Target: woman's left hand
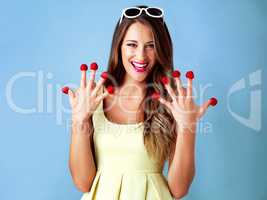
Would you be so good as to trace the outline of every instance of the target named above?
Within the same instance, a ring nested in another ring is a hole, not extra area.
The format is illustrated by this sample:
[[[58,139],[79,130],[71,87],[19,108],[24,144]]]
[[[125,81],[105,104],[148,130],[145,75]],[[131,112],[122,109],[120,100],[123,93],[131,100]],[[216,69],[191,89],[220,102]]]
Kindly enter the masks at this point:
[[[169,94],[173,102],[170,102],[161,97],[159,93],[154,93],[151,97],[157,99],[168,108],[171,112],[173,116],[179,127],[179,128],[194,127],[199,119],[202,117],[210,105],[214,106],[218,103],[215,97],[211,98],[204,103],[203,105],[199,106],[195,103],[192,94],[193,87],[192,84],[194,78],[194,74],[192,71],[188,71],[186,74],[188,81],[187,89],[183,87],[180,77],[180,71],[175,71],[171,74],[175,80],[177,88],[175,92],[170,85],[169,77],[164,76],[161,80]]]

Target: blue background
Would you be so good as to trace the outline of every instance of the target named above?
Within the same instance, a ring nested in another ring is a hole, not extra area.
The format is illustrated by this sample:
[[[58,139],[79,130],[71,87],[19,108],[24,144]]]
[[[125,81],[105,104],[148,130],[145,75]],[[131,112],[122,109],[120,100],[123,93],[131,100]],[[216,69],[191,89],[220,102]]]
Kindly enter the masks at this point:
[[[266,87],[263,83],[266,66],[266,33],[267,2],[263,0],[203,1],[182,0],[178,1],[72,1],[35,1],[31,0],[19,1],[0,1],[0,70],[1,82],[0,111],[1,115],[0,162],[0,200],[36,199],[41,200],[70,199],[80,199],[82,194],[76,189],[71,179],[68,167],[70,132],[68,125],[69,113],[63,112],[60,106],[61,100],[64,107],[68,108],[68,98],[62,95],[59,88],[64,85],[79,84],[80,75],[79,68],[80,64],[96,61],[101,68],[96,76],[106,69],[113,31],[116,23],[120,16],[122,8],[142,3],[162,7],[165,11],[165,19],[173,39],[175,67],[184,73],[189,69],[194,71],[196,76],[195,84],[197,88],[201,85],[212,84],[205,94],[205,99],[215,95],[220,103],[214,108],[209,109],[202,121],[213,126],[208,133],[198,131],[196,149],[197,172],[189,193],[185,200],[232,200],[236,199],[251,200],[267,200],[267,161],[266,156],[267,145],[266,126],[263,122],[266,118],[266,101],[264,102]],[[250,90],[262,91],[261,116],[262,123],[260,129],[256,130],[238,122],[230,113],[227,105],[230,104],[233,111],[241,116],[248,117],[250,112]],[[235,82],[243,78],[247,83],[249,74],[259,70],[261,74],[261,84],[251,88],[246,84],[246,88],[233,95],[230,102],[226,95]],[[8,99],[8,85],[14,76],[26,72],[34,76],[17,79],[12,88],[12,98],[15,104],[22,108],[36,108],[34,113],[23,114],[13,109]],[[44,76],[37,91],[38,74]]]

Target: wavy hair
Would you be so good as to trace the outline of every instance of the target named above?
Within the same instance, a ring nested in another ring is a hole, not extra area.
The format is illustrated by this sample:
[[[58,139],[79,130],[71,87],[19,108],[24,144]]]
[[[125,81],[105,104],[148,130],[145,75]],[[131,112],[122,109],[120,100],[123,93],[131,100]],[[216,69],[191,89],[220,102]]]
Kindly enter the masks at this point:
[[[113,36],[109,58],[108,65],[108,73],[115,79],[118,86],[121,86],[126,72],[123,66],[120,47],[121,47],[123,39],[129,27],[134,23],[139,22],[149,27],[152,32],[155,43],[156,62],[152,69],[146,78],[147,87],[144,99],[141,102],[140,106],[143,106],[145,112],[144,115],[144,133],[143,131],[144,144],[149,155],[150,156],[155,156],[159,162],[163,162],[170,155],[171,147],[176,139],[176,135],[174,131],[176,127],[176,124],[172,115],[168,109],[157,100],[152,100],[151,95],[155,92],[160,92],[161,96],[168,100],[171,99],[161,82],[161,76],[169,76],[173,70],[173,48],[171,38],[167,27],[161,18],[154,18],[147,16],[144,12],[141,15],[134,19],[123,18],[121,24],[117,23]],[[104,82],[105,88],[113,82],[109,79]],[[171,87],[175,87],[174,81],[170,76]],[[148,6],[141,5],[136,7],[143,8]]]

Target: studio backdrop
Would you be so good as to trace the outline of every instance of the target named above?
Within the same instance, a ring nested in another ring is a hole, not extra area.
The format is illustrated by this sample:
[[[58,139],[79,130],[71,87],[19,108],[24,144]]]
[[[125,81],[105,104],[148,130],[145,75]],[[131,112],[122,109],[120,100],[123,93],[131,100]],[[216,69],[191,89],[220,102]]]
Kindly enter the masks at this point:
[[[194,93],[199,104],[201,99],[207,99],[212,96],[217,96],[218,105],[209,109],[205,116],[198,124],[196,144],[196,175],[185,200],[267,200],[267,170],[266,100],[266,63],[267,42],[266,37],[267,1],[262,0],[188,1],[88,1],[54,1],[50,0],[42,1],[24,0],[5,1],[1,0],[0,5],[0,91],[1,134],[0,141],[0,200],[78,200],[82,196],[73,183],[68,166],[70,138],[70,110],[68,97],[61,92],[61,88],[66,85],[74,88],[79,85],[80,75],[79,66],[83,63],[97,62],[99,66],[96,76],[97,80],[107,66],[113,31],[123,8],[141,4],[162,7],[165,12],[165,18],[173,41],[174,55],[174,68],[180,70],[185,81],[184,73],[191,69],[195,72]],[[167,175],[168,163],[166,162],[163,175]]]

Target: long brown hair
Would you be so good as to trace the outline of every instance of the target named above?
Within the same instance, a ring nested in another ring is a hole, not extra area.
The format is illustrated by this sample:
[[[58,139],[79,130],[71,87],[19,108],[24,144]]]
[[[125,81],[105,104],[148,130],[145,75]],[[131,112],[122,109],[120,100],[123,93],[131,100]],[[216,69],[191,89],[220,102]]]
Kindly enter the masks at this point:
[[[153,100],[151,96],[154,91],[159,92],[165,99],[170,100],[170,97],[161,82],[161,77],[167,75],[168,77],[173,70],[173,50],[171,38],[167,27],[161,18],[152,18],[143,13],[139,17],[131,19],[125,18],[122,20],[121,24],[117,23],[113,36],[108,66],[108,72],[119,87],[121,86],[126,72],[122,64],[121,49],[122,42],[128,28],[134,23],[139,22],[149,27],[152,31],[155,43],[156,62],[151,71],[146,78],[147,88],[145,96],[140,105],[144,106],[144,130],[143,134],[145,147],[150,156],[155,156],[161,164],[170,154],[171,146],[173,145],[176,138],[175,131],[175,122],[170,111],[157,100]],[[108,79],[104,84],[106,87],[112,83],[112,80]],[[170,79],[172,88],[175,86],[174,81]],[[146,6],[136,6],[142,8],[148,7]]]

